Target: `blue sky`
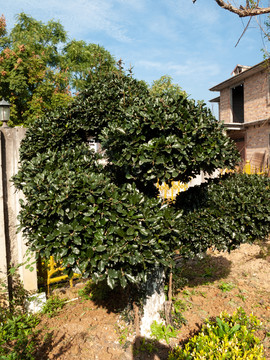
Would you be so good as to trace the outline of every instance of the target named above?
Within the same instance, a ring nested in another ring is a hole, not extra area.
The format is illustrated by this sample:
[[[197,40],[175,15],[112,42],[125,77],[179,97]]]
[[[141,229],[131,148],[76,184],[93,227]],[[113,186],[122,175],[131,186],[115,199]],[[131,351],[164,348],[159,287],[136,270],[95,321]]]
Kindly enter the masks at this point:
[[[70,39],[83,40],[89,43],[97,43],[105,47],[117,60],[121,58],[127,67],[132,66],[135,78],[144,80],[150,84],[161,76],[166,74],[172,76],[173,82],[179,84],[194,100],[205,100],[209,106],[208,100],[218,95],[207,89],[229,77],[236,64],[249,65],[254,65],[263,60],[262,48],[267,45],[259,28],[257,21],[264,22],[263,18],[253,19],[248,29],[236,48],[235,46],[244,29],[248,19],[243,19],[222,9],[212,0],[199,0],[194,4],[189,0],[45,0],[0,0],[0,11],[6,18],[9,29],[15,24],[17,13],[24,12],[38,20],[45,22],[52,19],[59,20],[67,32]]]

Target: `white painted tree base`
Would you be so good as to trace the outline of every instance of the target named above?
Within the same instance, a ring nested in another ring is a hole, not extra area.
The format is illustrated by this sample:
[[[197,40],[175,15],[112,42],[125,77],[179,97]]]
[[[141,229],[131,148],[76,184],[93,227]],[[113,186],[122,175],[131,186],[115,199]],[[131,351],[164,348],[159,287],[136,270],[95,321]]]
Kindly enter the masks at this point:
[[[146,298],[144,302],[143,309],[143,315],[141,319],[140,331],[141,337],[150,337],[151,331],[150,327],[155,319],[159,323],[164,321],[160,316],[159,311],[164,310],[165,296],[164,289],[165,275],[163,269],[158,269],[149,276],[145,286],[146,288]]]

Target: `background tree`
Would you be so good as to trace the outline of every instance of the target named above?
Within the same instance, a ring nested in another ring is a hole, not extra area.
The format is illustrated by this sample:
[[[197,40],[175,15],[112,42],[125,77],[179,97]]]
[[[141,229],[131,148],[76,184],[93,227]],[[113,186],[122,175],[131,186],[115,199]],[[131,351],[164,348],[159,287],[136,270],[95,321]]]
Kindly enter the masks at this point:
[[[27,125],[43,114],[58,107],[65,107],[72,101],[74,92],[82,90],[82,82],[88,79],[100,67],[105,70],[114,65],[115,61],[108,51],[97,45],[73,40],[69,42],[64,28],[59,22],[51,21],[45,24],[22,13],[18,15],[16,24],[8,35],[3,15],[0,24],[0,95],[12,104],[10,125]]]
[[[62,68],[66,68],[70,76],[71,87],[79,91],[83,90],[84,88],[88,86],[87,84],[95,79],[96,74],[106,73],[107,72],[114,68],[116,64],[115,60],[109,52],[99,45],[91,43],[92,44],[88,44],[83,41],[71,40],[73,41],[68,42],[63,49]]]
[[[160,95],[168,96],[173,95],[175,94],[188,96],[184,90],[177,84],[172,83],[172,77],[168,75],[163,75],[157,80],[153,81],[153,82],[150,88],[150,94],[155,95],[153,96],[157,95],[162,96]]]
[[[220,0],[215,0],[218,5],[224,9],[236,14],[240,17],[244,17],[255,16],[270,13],[270,7],[268,6],[260,6],[260,4],[264,1],[260,0],[248,0],[242,1],[242,4],[236,5],[235,2]],[[192,0],[194,4],[198,0]]]

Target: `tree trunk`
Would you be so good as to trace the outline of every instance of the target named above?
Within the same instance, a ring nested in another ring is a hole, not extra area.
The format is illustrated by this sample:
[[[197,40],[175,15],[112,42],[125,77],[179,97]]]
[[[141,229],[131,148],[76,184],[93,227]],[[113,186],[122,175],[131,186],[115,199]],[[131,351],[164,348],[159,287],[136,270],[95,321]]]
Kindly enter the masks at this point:
[[[143,315],[141,319],[141,326],[140,328],[141,336],[150,337],[151,331],[150,327],[153,321],[162,322],[162,319],[158,311],[164,311],[165,295],[164,290],[165,276],[164,269],[158,268],[149,275],[147,281],[145,285],[145,292],[146,296],[143,305]]]

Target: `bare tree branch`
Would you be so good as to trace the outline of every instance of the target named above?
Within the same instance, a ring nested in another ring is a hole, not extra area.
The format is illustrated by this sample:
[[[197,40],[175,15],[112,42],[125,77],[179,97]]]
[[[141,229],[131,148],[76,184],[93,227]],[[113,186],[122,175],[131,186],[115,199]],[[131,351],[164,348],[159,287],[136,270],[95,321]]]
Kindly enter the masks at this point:
[[[246,6],[244,6],[240,5],[239,7],[233,6],[230,2],[222,0],[215,0],[218,5],[222,8],[236,14],[240,17],[248,17],[260,15],[270,13],[270,7],[259,7],[259,4],[260,0],[256,1],[258,2],[252,1],[246,1]],[[196,0],[192,0],[195,4]]]
[[[251,16],[245,28],[244,29],[244,30],[241,35],[236,44],[235,46],[236,48],[239,43],[241,39],[245,33],[248,28],[252,18]]]
[[[243,17],[260,15],[268,13],[270,13],[270,7],[266,7],[250,6],[250,2],[246,2],[246,6],[245,7],[241,6],[237,7],[233,6],[230,2],[226,2],[222,0],[215,0],[218,5],[223,8],[238,15],[239,17]]]

